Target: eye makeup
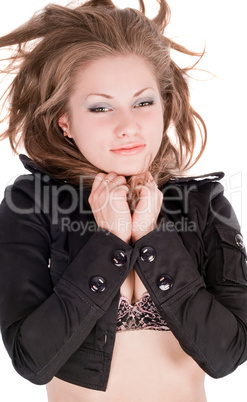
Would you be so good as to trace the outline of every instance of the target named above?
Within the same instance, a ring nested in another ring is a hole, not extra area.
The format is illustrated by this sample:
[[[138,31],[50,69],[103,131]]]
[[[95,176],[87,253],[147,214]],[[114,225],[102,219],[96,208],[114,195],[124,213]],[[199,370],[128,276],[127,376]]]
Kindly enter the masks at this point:
[[[97,104],[88,108],[89,111],[95,113],[99,113],[111,111],[113,109],[110,106],[105,104],[100,103],[98,104]]]
[[[135,103],[134,107],[136,108],[140,108],[153,105],[155,103],[153,99],[149,98],[147,98],[145,99],[139,100],[139,101]]]

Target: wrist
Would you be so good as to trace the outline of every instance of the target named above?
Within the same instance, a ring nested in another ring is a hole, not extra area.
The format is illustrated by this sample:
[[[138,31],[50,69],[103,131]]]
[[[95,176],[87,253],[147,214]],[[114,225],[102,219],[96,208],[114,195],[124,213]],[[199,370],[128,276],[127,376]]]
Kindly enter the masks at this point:
[[[132,227],[131,239],[133,243],[134,242],[138,241],[138,240],[154,230],[157,226],[157,224],[156,222],[151,224],[148,226],[144,225],[139,225],[138,230],[136,227]]]
[[[112,235],[113,234],[123,241],[128,244],[131,242],[131,235],[125,234],[124,233],[111,231]]]

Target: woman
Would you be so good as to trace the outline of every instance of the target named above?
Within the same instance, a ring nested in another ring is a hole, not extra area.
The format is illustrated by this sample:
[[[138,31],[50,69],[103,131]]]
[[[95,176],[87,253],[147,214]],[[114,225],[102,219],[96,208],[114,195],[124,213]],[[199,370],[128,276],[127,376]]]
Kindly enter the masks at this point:
[[[14,150],[22,141],[31,160],[22,156],[22,162],[33,174],[21,177],[6,192],[0,211],[1,224],[0,243],[1,262],[0,309],[2,337],[17,371],[35,384],[47,384],[49,401],[150,401],[205,401],[204,382],[205,372],[216,378],[226,375],[246,360],[246,255],[239,226],[231,207],[222,194],[222,186],[214,180],[221,178],[221,173],[199,181],[176,177],[192,164],[196,137],[195,123],[201,123],[202,145],[199,157],[205,146],[203,119],[190,106],[186,74],[170,58],[170,48],[189,54],[193,54],[162,35],[169,18],[169,10],[165,1],[160,1],[160,12],[153,22],[146,19],[141,1],[142,12],[116,9],[110,1],[90,1],[74,10],[57,6],[50,6],[24,26],[0,39],[0,46],[20,44],[14,62],[22,61],[9,93],[11,101],[9,127],[3,137],[8,137]],[[173,124],[177,145],[170,136],[169,129]],[[40,39],[28,48],[25,44],[35,39]]]

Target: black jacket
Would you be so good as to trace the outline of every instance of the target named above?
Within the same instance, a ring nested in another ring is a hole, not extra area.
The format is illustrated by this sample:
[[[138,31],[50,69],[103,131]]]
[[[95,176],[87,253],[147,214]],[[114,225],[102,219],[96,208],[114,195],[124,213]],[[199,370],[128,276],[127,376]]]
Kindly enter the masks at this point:
[[[183,349],[210,375],[215,378],[225,376],[247,359],[247,284],[246,253],[237,220],[229,203],[223,195],[223,186],[214,180],[222,178],[221,173],[201,180],[189,179],[172,179],[162,188],[164,199],[159,227],[132,245],[127,244],[111,233],[97,227],[88,202],[89,191],[81,187],[80,191],[66,183],[55,181],[23,155],[22,161],[32,173],[18,178],[14,184],[6,189],[5,197],[0,208],[0,321],[3,340],[15,368],[21,375],[37,385],[47,383],[55,376],[71,383],[98,390],[106,390],[116,331],[116,319],[120,287],[133,266],[136,270],[162,315]]]

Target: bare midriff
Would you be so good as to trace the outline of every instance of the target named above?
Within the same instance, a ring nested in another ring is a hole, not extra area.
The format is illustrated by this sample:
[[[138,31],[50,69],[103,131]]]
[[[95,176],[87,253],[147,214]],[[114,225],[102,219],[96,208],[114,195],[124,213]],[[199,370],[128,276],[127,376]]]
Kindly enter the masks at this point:
[[[171,331],[145,330],[135,330],[133,331],[120,331],[116,333],[116,337],[113,354],[109,379],[106,391],[98,391],[74,385],[54,377],[51,382],[47,384],[48,402],[151,402],[206,402],[206,397],[204,387],[205,374],[195,361],[183,351]],[[146,289],[133,269],[121,288],[121,293],[133,303],[141,298]]]

